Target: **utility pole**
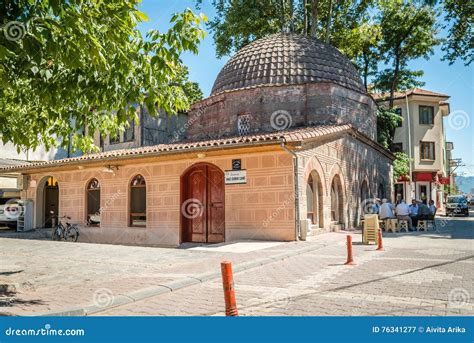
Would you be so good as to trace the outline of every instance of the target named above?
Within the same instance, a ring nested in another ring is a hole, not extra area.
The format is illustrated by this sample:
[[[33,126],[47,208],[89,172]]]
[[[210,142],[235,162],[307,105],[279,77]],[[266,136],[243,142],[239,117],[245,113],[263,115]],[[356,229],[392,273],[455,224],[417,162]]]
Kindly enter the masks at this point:
[[[451,177],[454,173],[457,168],[465,166],[463,163],[461,158],[454,158],[452,159],[448,159],[448,178],[451,184],[451,181]],[[451,194],[451,185],[450,186],[448,189],[448,195]],[[455,185],[454,181],[453,180],[453,185]]]

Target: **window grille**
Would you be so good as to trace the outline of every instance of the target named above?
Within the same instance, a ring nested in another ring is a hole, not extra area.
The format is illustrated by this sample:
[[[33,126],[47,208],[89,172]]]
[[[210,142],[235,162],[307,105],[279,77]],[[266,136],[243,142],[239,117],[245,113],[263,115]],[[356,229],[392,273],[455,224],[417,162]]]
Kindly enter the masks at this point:
[[[248,135],[250,132],[250,114],[240,114],[237,119],[238,119],[237,123],[238,133],[240,136]]]

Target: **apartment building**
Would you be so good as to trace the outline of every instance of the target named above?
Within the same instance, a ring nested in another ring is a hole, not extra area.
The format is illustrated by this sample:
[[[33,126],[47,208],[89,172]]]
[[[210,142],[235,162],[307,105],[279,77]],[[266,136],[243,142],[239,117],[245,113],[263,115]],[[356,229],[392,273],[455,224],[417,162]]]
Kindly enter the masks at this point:
[[[415,88],[405,92],[398,92],[394,94],[394,105],[398,114],[403,118],[401,125],[395,130],[394,141],[391,150],[395,152],[400,151],[407,153],[411,160],[411,177],[407,175],[399,179],[394,185],[394,197],[395,201],[402,199],[434,200],[438,208],[442,208],[445,198],[444,185],[450,184],[448,155],[454,147],[445,141],[444,120],[450,113],[448,95],[418,88]],[[374,94],[374,98],[381,105],[388,105],[388,94]]]

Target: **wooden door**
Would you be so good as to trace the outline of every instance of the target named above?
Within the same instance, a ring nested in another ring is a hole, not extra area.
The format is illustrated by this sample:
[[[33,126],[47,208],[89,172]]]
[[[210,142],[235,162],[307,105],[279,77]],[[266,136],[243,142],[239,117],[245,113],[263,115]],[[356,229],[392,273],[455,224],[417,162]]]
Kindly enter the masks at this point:
[[[224,210],[224,177],[222,172],[217,167],[206,164],[199,164],[194,167],[183,176],[182,183],[182,204],[181,208],[183,232],[182,238],[185,242],[216,243],[224,241],[225,225]]]
[[[208,231],[207,242],[213,243],[222,242],[224,241],[224,229],[225,223],[224,216],[225,212],[224,203],[224,179],[222,171],[212,166],[207,166],[207,189],[208,199],[207,203],[208,207]]]

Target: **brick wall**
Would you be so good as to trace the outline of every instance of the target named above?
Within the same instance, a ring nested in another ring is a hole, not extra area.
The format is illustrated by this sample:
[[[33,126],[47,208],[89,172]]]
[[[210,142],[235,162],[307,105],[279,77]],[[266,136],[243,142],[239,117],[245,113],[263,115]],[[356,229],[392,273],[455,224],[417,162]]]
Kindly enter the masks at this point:
[[[376,134],[376,104],[369,96],[352,91],[340,86],[329,83],[313,83],[304,85],[263,87],[240,90],[209,97],[193,105],[189,113],[189,120],[194,122],[187,128],[187,139],[203,139],[237,135],[237,115],[246,113],[251,115],[251,132],[275,131],[271,124],[271,115],[276,111],[287,111],[291,116],[291,127],[319,124],[340,123],[351,123],[359,130],[375,140]]]
[[[323,206],[324,230],[329,231],[332,222],[330,217],[331,205],[330,193],[332,180],[335,175],[340,175],[342,180],[343,194],[344,203],[343,208],[344,218],[343,223],[346,228],[357,226],[362,209],[364,199],[361,199],[360,189],[363,181],[367,181],[370,196],[376,196],[378,186],[381,182],[385,187],[386,195],[390,198],[392,191],[392,172],[391,161],[380,153],[356,139],[347,135],[339,139],[330,142],[304,145],[303,151],[297,153],[299,157],[300,193],[301,202],[300,213],[300,220],[306,220],[307,216],[306,201],[306,184],[311,171],[316,171],[321,179],[323,191]]]
[[[224,171],[231,169],[231,159],[242,158],[242,168],[247,170],[247,185],[225,185],[225,205],[226,241],[245,239],[294,240],[294,204],[286,201],[294,193],[292,159],[286,152],[278,151],[223,156],[163,162],[143,163],[133,161],[119,168],[115,175],[105,172],[98,168],[68,171],[56,171],[51,173],[33,174],[30,188],[22,193],[22,197],[35,200],[35,226],[42,226],[42,221],[40,201],[44,180],[49,176],[54,176],[59,182],[59,214],[72,216],[72,222],[78,223],[81,229],[80,241],[122,244],[175,245],[180,244],[180,178],[184,171],[194,163],[203,162],[212,163]],[[147,190],[147,228],[128,227],[129,182],[137,174],[142,174],[146,180]],[[85,227],[86,215],[86,184],[93,178],[97,178],[101,186],[101,227]]]

